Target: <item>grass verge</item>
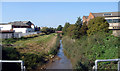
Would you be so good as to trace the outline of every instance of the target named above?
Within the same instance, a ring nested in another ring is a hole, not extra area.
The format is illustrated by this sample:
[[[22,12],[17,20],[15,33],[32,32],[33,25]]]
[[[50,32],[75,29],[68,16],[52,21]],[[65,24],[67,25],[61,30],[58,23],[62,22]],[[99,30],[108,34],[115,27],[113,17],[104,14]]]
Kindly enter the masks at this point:
[[[36,69],[37,66],[41,66],[49,61],[49,58],[52,58],[50,57],[56,54],[59,47],[59,36],[56,35],[58,34],[52,34],[46,35],[40,34],[38,35],[28,36],[17,39],[18,38],[7,39],[3,40],[3,59],[6,60],[20,60],[20,59],[24,61],[25,67],[26,65],[27,70]]]
[[[83,71],[84,71],[88,70],[86,71],[93,69],[91,68],[95,65],[94,62],[97,59],[114,59],[118,58],[118,49],[120,46],[120,39],[119,37],[115,37],[111,35],[110,34],[112,33],[107,33],[99,32],[94,35],[88,36],[84,36],[79,39],[71,39],[70,37],[66,36],[64,36],[62,40],[63,40],[63,46],[65,53],[71,60],[74,68],[79,70],[79,69]],[[116,67],[117,63],[115,62],[101,62],[103,63],[99,63],[98,66],[99,69],[117,69],[117,65]]]

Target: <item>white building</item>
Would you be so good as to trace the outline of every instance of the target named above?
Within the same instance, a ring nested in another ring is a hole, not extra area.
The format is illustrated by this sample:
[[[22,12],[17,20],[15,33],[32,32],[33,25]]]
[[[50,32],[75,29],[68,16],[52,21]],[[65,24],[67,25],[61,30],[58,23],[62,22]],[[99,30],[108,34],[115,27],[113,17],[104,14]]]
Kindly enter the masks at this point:
[[[4,23],[0,24],[1,31],[10,31],[11,30],[16,32],[20,32],[24,33],[33,32],[35,31],[35,25],[29,21],[14,21],[16,22]]]

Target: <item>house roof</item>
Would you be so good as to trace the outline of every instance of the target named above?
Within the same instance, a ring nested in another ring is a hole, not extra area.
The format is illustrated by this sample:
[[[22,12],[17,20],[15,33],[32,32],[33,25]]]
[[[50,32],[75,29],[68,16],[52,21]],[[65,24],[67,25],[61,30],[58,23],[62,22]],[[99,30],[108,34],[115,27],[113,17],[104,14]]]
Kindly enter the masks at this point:
[[[109,17],[112,16],[110,17],[115,16],[120,16],[120,12],[105,12],[101,13],[92,13],[93,16],[98,17]],[[106,14],[108,15],[105,15]]]
[[[16,21],[14,22],[10,22],[7,24],[11,24],[17,26],[30,26],[30,24],[26,24],[31,21]]]
[[[86,20],[88,17],[89,16],[85,16]]]
[[[0,23],[0,25],[5,25],[9,23],[7,23]]]
[[[82,16],[87,19],[89,16]]]

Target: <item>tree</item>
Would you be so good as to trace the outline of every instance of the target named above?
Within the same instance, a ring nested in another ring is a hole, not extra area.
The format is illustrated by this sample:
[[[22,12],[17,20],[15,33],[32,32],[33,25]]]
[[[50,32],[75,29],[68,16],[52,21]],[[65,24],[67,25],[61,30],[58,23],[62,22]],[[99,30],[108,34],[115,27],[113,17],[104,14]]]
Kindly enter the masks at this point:
[[[48,34],[56,32],[55,31],[55,29],[50,27],[51,28],[45,27],[44,26],[41,30],[43,33]]]
[[[92,35],[97,32],[102,31],[103,32],[107,32],[108,31],[109,23],[102,17],[97,17],[95,18],[90,20],[88,24],[88,28],[87,33],[88,35]]]
[[[77,25],[81,25],[82,27],[82,21],[80,17],[79,16],[75,24]]]
[[[75,38],[75,32],[76,26],[73,24],[71,25],[67,28],[67,35],[73,38]]]
[[[75,38],[80,38],[81,34],[80,32],[81,30],[82,22],[80,17],[79,16],[75,24],[76,28],[74,32]]]
[[[62,31],[62,27],[63,29],[62,25],[59,25],[56,30],[58,31]]]
[[[88,26],[87,28],[86,22],[84,23],[83,24],[81,28],[80,32],[82,36],[87,34]]]
[[[67,30],[67,29],[70,25],[70,23],[68,22],[66,22],[65,25],[62,30],[63,34],[66,34]]]

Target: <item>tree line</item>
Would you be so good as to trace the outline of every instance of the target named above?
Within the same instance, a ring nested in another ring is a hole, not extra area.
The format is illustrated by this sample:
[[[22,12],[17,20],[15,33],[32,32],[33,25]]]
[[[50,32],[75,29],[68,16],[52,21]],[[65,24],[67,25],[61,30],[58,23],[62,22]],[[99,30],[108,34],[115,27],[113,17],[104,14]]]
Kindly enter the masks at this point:
[[[103,17],[97,17],[93,19],[92,19],[88,22],[84,22],[84,24],[79,16],[75,24],[71,24],[68,22],[65,23],[65,25],[62,30],[63,34],[63,35],[67,35],[71,37],[71,38],[78,39],[83,36],[86,35],[88,36],[93,35],[97,32],[101,31],[106,32],[110,31],[108,30],[109,24]]]
[[[51,28],[47,27],[43,27],[41,30],[42,32],[46,34],[55,33],[55,31],[62,31],[62,27],[63,29],[62,25],[60,25],[56,28],[49,27]]]

